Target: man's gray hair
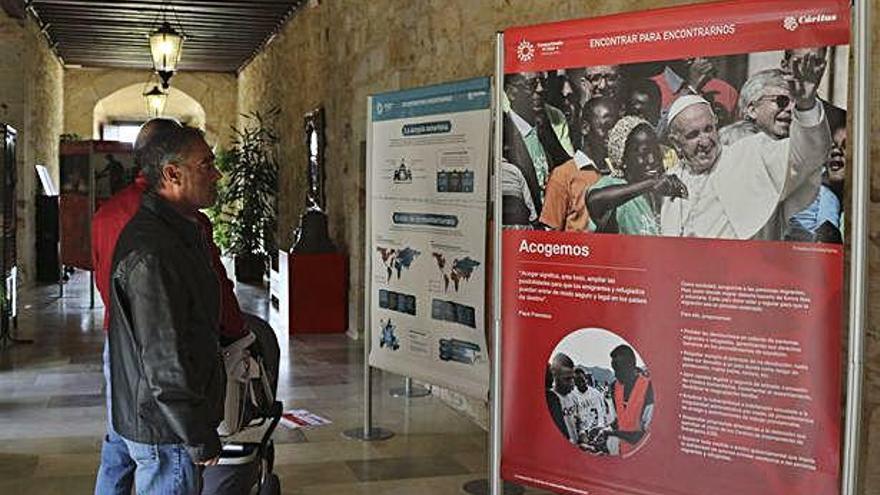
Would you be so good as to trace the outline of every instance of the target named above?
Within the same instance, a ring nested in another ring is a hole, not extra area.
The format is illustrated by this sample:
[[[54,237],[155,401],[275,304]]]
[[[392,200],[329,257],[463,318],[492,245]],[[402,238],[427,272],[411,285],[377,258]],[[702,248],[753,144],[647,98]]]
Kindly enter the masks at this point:
[[[574,368],[574,363],[571,358],[567,355],[561,352],[554,355],[551,361],[551,367],[554,372],[558,372],[562,368]]]
[[[153,118],[142,125],[134,143],[134,149],[138,150],[144,147],[157,134],[182,127],[178,121],[167,118]]]
[[[163,129],[156,132],[147,143],[138,150],[138,155],[140,162],[141,171],[146,178],[151,190],[155,190],[160,186],[162,178],[162,168],[169,163],[180,163],[189,146],[200,139],[204,139],[202,131],[196,128],[179,126]]]
[[[767,87],[775,87],[788,88],[788,84],[785,78],[782,70],[774,68],[760,71],[754,74],[745,82],[740,91],[738,103],[740,115],[745,116],[745,112],[749,105],[754,103],[763,96]]]
[[[140,129],[133,146],[133,153],[134,163],[140,167],[141,161],[141,154],[142,150],[156,135],[167,132],[174,129],[179,129],[182,125],[175,120],[164,118],[154,118],[144,123]]]

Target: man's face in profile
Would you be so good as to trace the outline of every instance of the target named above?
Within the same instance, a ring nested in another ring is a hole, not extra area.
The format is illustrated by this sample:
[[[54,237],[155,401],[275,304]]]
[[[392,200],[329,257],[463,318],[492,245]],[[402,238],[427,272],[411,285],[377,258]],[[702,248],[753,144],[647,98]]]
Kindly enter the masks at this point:
[[[554,372],[554,388],[556,392],[563,396],[568,394],[573,390],[575,383],[575,374],[572,368],[565,366],[556,366]]]
[[[198,138],[191,143],[182,157],[182,163],[178,166],[180,181],[181,194],[185,201],[197,209],[211,207],[217,199],[217,182],[222,176],[214,165],[214,155],[203,138]]]
[[[614,356],[612,356],[611,363],[616,379],[623,382],[629,381],[635,374],[635,362],[631,357],[621,353]]]

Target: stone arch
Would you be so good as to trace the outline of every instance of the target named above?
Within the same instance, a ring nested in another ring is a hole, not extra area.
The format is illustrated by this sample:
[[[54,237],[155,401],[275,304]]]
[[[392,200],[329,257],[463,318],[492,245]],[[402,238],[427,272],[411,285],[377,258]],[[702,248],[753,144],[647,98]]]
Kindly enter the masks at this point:
[[[97,139],[100,135],[100,126],[115,121],[145,121],[151,117],[146,108],[142,95],[147,88],[142,82],[121,88],[97,101],[93,109],[93,136]],[[206,113],[201,103],[180,89],[172,87],[168,92],[168,96],[163,116],[172,118],[191,126],[205,129]],[[213,140],[214,136],[208,136],[209,140]]]
[[[94,109],[99,101],[120,90],[133,86],[142,89],[147,79],[147,72],[139,70],[105,69],[99,68],[66,68],[65,73],[64,96],[65,132],[76,134],[88,139],[94,137]],[[232,138],[231,127],[237,124],[237,100],[238,86],[235,73],[182,72],[173,76],[171,83],[172,92],[178,90],[194,99],[202,106],[205,115],[204,128],[209,141],[227,148]]]

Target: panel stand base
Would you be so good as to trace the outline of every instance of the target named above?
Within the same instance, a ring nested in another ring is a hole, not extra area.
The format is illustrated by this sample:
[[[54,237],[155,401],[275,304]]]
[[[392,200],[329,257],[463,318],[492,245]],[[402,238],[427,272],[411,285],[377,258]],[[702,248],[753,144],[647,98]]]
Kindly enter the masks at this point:
[[[341,435],[349,439],[367,442],[372,441],[378,441],[390,439],[394,436],[394,433],[387,429],[376,427],[371,428],[366,435],[363,427],[346,430]]]
[[[412,385],[409,387],[398,387],[390,389],[389,393],[392,397],[399,398],[422,398],[431,395],[431,391],[427,388],[417,385]]]
[[[486,495],[490,494],[489,479],[477,479],[465,483],[462,487],[463,492],[472,495]],[[521,486],[505,481],[503,483],[503,494],[508,495],[522,495],[526,490]]]

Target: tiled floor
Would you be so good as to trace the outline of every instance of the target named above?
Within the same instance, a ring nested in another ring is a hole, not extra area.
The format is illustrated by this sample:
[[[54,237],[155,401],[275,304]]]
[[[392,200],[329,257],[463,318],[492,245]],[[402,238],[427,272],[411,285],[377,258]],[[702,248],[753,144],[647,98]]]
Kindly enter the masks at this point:
[[[390,441],[363,443],[342,438],[341,431],[362,425],[363,357],[360,345],[343,336],[305,336],[288,339],[284,332],[278,332],[282,354],[278,393],[287,408],[305,408],[334,421],[332,425],[303,432],[279,428],[276,434],[276,470],[282,481],[282,493],[307,495],[378,494],[457,494],[465,482],[485,476],[487,434],[434,397],[406,400],[389,397],[388,388],[401,385],[402,378],[374,371],[374,422],[397,433]],[[92,494],[105,418],[101,369],[102,309],[89,309],[88,274],[76,273],[61,299],[55,286],[40,288],[21,295],[18,336],[35,339],[35,343],[0,350],[0,494]],[[273,321],[263,291],[247,286],[238,288],[243,309]]]

